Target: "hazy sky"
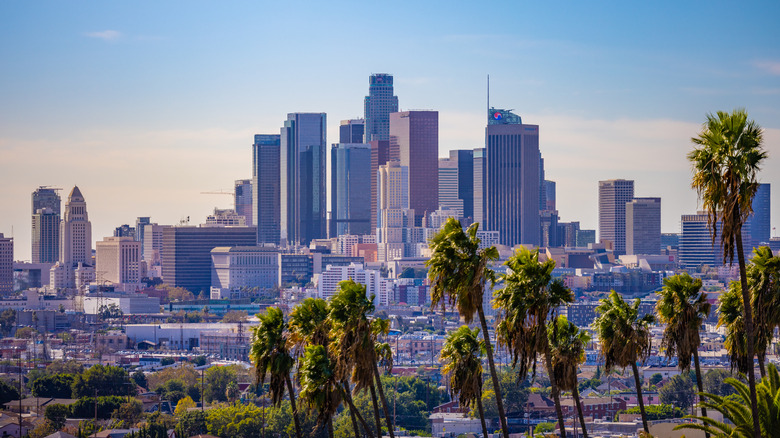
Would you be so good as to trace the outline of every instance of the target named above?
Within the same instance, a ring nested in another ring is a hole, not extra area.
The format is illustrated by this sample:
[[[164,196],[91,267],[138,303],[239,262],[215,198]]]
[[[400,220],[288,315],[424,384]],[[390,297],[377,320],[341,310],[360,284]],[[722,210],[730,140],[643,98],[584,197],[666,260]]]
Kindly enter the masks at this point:
[[[370,73],[393,73],[401,109],[437,109],[440,113],[440,156],[452,149],[481,147],[484,142],[487,73],[491,75],[491,105],[514,109],[526,123],[540,124],[540,144],[548,178],[557,181],[560,220],[580,220],[584,229],[597,226],[597,180],[616,178],[636,179],[636,196],[662,196],[663,232],[679,232],[680,214],[697,211],[697,197],[689,187],[691,171],[685,156],[707,112],[744,107],[765,130],[765,146],[770,155],[760,179],[773,184],[772,227],[780,222],[780,12],[779,2],[420,2],[198,2],[38,2],[0,1],[0,233],[15,236],[15,257],[21,261],[30,258],[30,194],[39,184],[63,187],[63,201],[75,183],[86,198],[95,241],[112,234],[114,228],[144,215],[166,225],[187,217],[200,224],[213,207],[230,207],[229,196],[201,195],[201,191],[232,190],[233,180],[251,177],[251,145],[254,133],[277,133],[288,112],[327,112],[329,144],[337,141],[339,120],[361,116]]]

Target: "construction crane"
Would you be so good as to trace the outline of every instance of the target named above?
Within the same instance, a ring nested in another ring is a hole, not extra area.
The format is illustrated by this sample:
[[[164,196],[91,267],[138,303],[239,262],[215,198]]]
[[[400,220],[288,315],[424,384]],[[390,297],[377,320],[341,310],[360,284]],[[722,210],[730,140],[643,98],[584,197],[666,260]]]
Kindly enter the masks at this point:
[[[228,195],[232,197],[234,197],[234,193],[232,192],[225,191],[220,189],[219,191],[214,191],[200,192],[200,194],[207,195]],[[235,209],[235,198],[233,198],[233,209]]]

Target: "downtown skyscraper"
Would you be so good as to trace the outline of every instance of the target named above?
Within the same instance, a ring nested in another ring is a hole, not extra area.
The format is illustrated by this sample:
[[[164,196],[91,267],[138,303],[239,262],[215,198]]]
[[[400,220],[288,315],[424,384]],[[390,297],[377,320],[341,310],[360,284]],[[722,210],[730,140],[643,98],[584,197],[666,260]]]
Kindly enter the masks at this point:
[[[366,189],[371,186],[371,146],[363,143],[340,143],[332,145],[331,152],[331,212],[329,236],[331,238],[346,234],[355,235],[375,234],[371,229],[371,191]]]
[[[540,167],[539,126],[524,124],[519,116],[509,111],[491,108],[488,115],[488,125],[486,129],[486,141],[484,171],[483,177],[485,182],[484,193],[486,225],[481,229],[499,232],[499,242],[510,247],[519,244],[540,245]],[[477,156],[475,152],[475,175],[477,168]],[[475,199],[478,187],[475,179]]]
[[[369,95],[364,98],[364,108],[365,130],[364,143],[374,140],[389,140],[390,136],[390,129],[389,114],[398,111],[398,97],[394,95],[393,82],[393,76],[389,74],[381,73],[377,74],[372,74],[369,78]]]
[[[437,210],[439,206],[438,155],[438,111],[407,111],[390,114],[390,160],[398,160],[400,165],[408,168],[409,182],[409,208],[415,211],[415,226],[422,226],[422,217]]]
[[[612,180],[599,181],[599,203],[598,207],[599,215],[599,242],[611,241],[613,245],[613,251],[618,255],[622,255],[626,254],[626,204],[634,198],[634,180],[614,179]]]
[[[291,244],[308,245],[312,239],[327,238],[326,153],[326,113],[290,113],[281,130],[280,159],[280,201],[281,241]]]
[[[55,188],[45,187],[40,187],[32,193],[32,239],[31,258],[33,263],[56,263],[59,259],[59,243],[61,204],[61,199]]]
[[[280,135],[270,134],[259,134],[254,136],[252,170],[252,184],[254,188],[252,195],[253,220],[257,228],[257,244],[268,243],[278,245],[280,241],[280,150],[281,140]]]

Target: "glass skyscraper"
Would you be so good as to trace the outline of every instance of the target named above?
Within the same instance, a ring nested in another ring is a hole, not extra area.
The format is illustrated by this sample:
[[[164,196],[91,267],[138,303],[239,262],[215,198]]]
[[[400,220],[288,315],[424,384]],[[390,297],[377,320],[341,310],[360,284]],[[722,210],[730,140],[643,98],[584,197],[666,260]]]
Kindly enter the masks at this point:
[[[41,186],[32,193],[32,240],[31,257],[33,263],[56,263],[59,259],[61,200],[56,188]]]
[[[364,142],[367,143],[372,140],[389,140],[389,114],[398,111],[398,98],[394,95],[393,82],[393,76],[389,74],[381,73],[377,74],[372,74],[369,79],[369,95],[365,97],[364,104],[365,132]]]
[[[254,136],[252,174],[252,184],[254,188],[252,195],[253,221],[257,228],[257,244],[271,243],[277,246],[280,242],[280,135],[266,134],[259,134]]]
[[[371,191],[366,189],[371,185],[371,146],[367,144],[356,144],[333,144],[331,150],[331,204],[330,237],[335,237],[346,234],[357,235],[373,234],[371,227]]]
[[[326,113],[290,113],[281,130],[280,161],[280,201],[281,240],[293,244],[308,245],[312,239],[327,238],[326,165]]]

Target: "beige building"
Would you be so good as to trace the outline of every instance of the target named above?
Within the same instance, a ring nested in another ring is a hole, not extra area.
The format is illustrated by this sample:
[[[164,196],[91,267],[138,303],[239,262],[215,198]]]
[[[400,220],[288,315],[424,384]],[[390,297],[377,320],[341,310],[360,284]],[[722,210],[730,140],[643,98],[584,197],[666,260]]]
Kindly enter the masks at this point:
[[[51,270],[50,284],[51,288],[70,288],[83,286],[94,278],[94,270],[92,266],[92,247],[91,224],[88,218],[85,200],[78,187],[74,186],[65,205],[64,217],[60,225],[60,255],[58,263]]]
[[[141,258],[141,243],[129,237],[107,237],[96,243],[96,272],[100,274],[96,280],[105,281],[118,285],[123,285],[122,290],[139,288],[143,272]]]

